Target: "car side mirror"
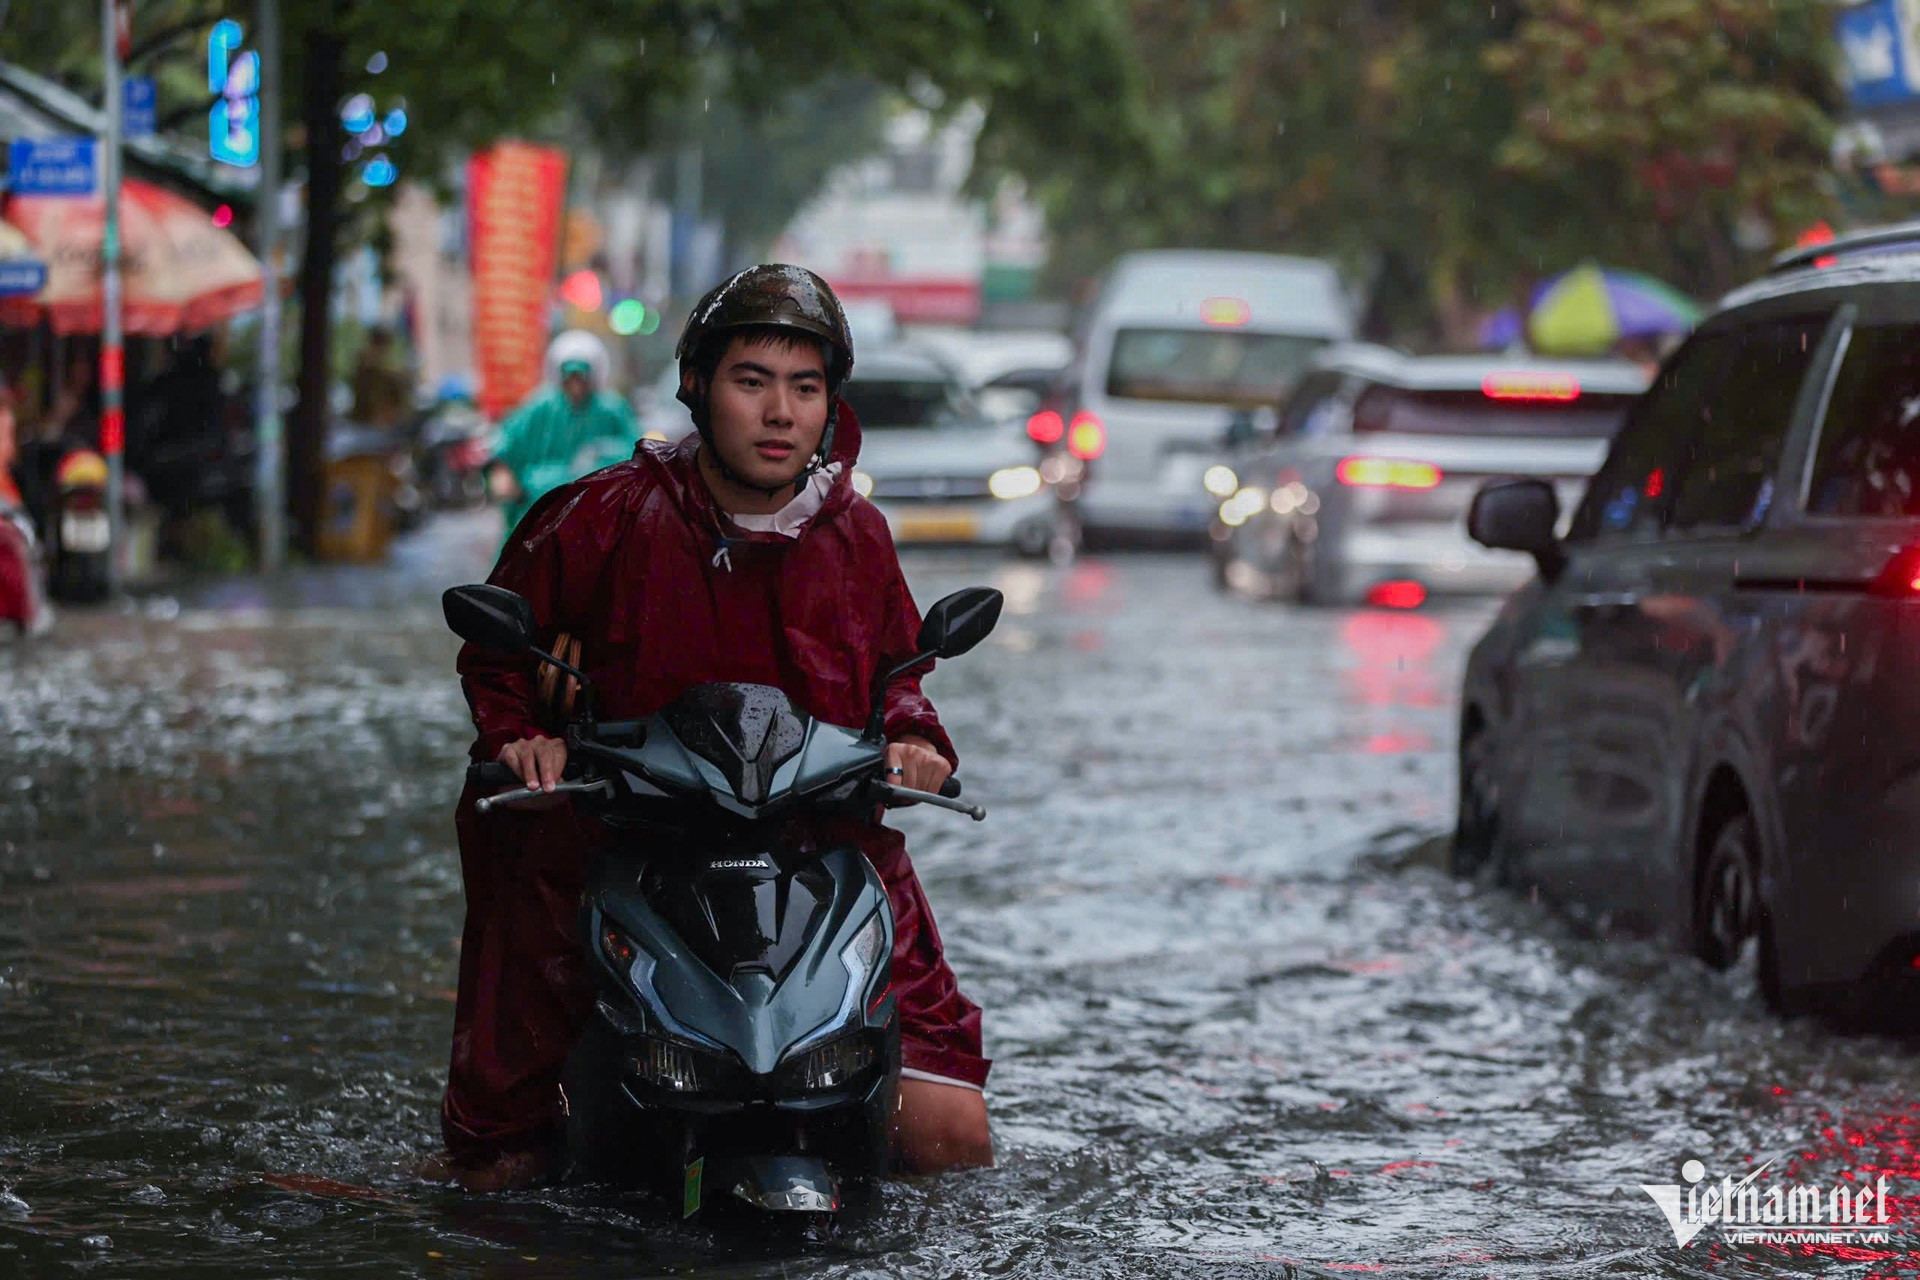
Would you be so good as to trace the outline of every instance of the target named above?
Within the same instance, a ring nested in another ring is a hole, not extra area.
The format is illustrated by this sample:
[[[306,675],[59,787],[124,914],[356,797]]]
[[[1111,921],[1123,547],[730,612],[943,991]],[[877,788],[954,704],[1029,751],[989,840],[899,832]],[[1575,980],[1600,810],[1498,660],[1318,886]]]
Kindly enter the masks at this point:
[[[491,585],[477,584],[449,588],[442,597],[444,615],[449,628],[463,639],[482,649],[505,655],[518,655],[532,648],[538,630],[531,604],[523,597],[507,589]]]
[[[973,649],[990,634],[996,626],[1004,604],[1002,592],[990,588],[972,587],[952,594],[935,603],[927,612],[917,639],[917,646],[921,653],[944,659],[957,657]]]
[[[1468,516],[1468,532],[1474,540],[1490,548],[1527,552],[1536,560],[1543,578],[1552,582],[1565,565],[1565,554],[1556,533],[1559,516],[1558,496],[1552,484],[1538,479],[1512,479],[1488,482],[1475,495]]]

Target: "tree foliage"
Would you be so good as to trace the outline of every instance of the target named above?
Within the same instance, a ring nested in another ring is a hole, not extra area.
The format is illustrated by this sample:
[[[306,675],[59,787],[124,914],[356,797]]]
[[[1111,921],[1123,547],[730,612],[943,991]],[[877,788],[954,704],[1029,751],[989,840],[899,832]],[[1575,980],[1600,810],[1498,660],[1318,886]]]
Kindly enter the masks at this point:
[[[1137,100],[1115,110],[1147,124],[1147,146],[1115,155],[1075,153],[1071,139],[1040,134],[993,154],[998,163],[1035,174],[1061,243],[1055,264],[1069,277],[1095,269],[1121,248],[1160,245],[1261,248],[1335,255],[1378,285],[1382,328],[1461,337],[1477,309],[1521,294],[1534,278],[1590,257],[1654,272],[1703,294],[1725,288],[1827,207],[1822,175],[1834,96],[1828,65],[1827,8],[1817,0],[1431,0],[1395,4],[1329,0],[1221,0],[1205,6],[1118,0]]]
[[[1574,206],[1587,209],[1583,239],[1594,251],[1631,262],[1704,292],[1722,288],[1748,267],[1746,252],[1776,247],[1828,211],[1826,184],[1832,114],[1838,106],[1827,45],[1831,8],[1817,0],[1636,0],[1630,3],[1572,5],[1559,0],[1524,0],[1524,19],[1512,38],[1488,52],[1488,67],[1514,85],[1523,105],[1498,155],[1507,170],[1544,178]]]

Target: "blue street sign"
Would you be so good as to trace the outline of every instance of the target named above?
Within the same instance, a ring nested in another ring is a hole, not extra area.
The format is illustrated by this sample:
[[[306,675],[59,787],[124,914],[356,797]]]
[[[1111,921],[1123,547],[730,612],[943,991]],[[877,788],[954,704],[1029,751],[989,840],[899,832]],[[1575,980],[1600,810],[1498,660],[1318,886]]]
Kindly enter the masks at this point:
[[[239,24],[229,19],[217,23],[210,35],[208,53],[208,86],[219,97],[210,110],[209,129],[210,156],[217,161],[246,168],[258,163],[260,142],[258,94],[260,85],[260,59],[257,51],[236,52],[244,36]]]
[[[1842,56],[1842,78],[1855,109],[1895,106],[1920,97],[1920,68],[1906,18],[1914,0],[1872,0],[1837,11],[1834,18],[1834,36]]]
[[[0,296],[18,296],[38,293],[44,287],[47,275],[45,264],[34,260],[0,260]]]
[[[95,139],[69,137],[45,139],[15,139],[9,147],[9,188],[16,195],[70,196],[93,194],[96,184]]]
[[[124,135],[129,138],[152,136],[156,131],[157,123],[156,112],[157,94],[154,80],[150,77],[128,76],[125,81],[123,120]]]

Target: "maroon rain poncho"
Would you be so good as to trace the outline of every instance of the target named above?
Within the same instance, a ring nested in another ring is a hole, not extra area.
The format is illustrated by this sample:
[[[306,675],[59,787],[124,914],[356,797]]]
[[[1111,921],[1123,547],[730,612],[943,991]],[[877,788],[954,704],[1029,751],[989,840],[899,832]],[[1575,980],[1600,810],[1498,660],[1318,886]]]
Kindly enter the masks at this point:
[[[780,686],[813,716],[839,725],[863,725],[875,672],[913,657],[920,618],[902,575],[884,518],[850,488],[861,432],[843,403],[832,461],[841,467],[819,510],[796,537],[741,532],[715,506],[695,463],[699,440],[643,445],[632,460],[551,492],[521,522],[489,581],[526,596],[546,633],[576,636],[604,718],[651,715],[691,685],[724,680]],[[474,1161],[541,1144],[551,1135],[560,1072],[591,1008],[576,926],[586,862],[603,830],[568,807],[476,815],[470,788],[455,814],[468,901],[449,1080],[442,1112],[445,1139],[455,1157]],[[904,1067],[979,1086],[986,1079],[978,1008],[961,993],[945,960],[935,922],[898,832],[876,824],[857,824],[856,838],[887,888],[895,918],[893,989],[901,1016]],[[486,762],[515,739],[538,736],[533,660],[492,655],[468,644],[458,663],[479,735],[472,756]],[[886,704],[886,736],[921,735],[954,763],[953,747],[916,675],[893,682]]]

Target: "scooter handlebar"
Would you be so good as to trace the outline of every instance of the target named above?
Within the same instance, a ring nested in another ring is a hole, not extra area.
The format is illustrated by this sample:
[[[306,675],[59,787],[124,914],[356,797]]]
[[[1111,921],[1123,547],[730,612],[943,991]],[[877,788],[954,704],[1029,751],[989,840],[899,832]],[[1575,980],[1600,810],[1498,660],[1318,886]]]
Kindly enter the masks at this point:
[[[521,784],[522,780],[516,771],[509,766],[498,761],[468,765],[466,776],[468,785],[489,789],[499,789]]]
[[[963,789],[959,778],[949,776],[936,794],[892,786],[885,787],[890,798],[923,802],[964,814],[978,821],[985,819],[985,810],[978,806],[957,802]],[[496,761],[468,765],[466,776],[468,784],[491,792],[500,792],[525,785],[518,773],[504,763]],[[559,792],[596,791],[604,789],[604,782],[588,783],[564,782],[552,793],[530,791],[482,797],[476,808],[483,814],[498,805],[529,802]]]

